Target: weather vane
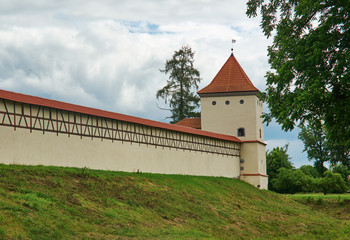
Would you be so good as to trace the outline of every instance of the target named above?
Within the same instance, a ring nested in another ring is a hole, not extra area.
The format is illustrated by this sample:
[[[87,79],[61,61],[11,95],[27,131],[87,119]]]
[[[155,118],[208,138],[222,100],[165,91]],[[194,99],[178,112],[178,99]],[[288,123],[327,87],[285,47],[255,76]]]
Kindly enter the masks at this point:
[[[233,54],[233,44],[237,41],[234,39],[232,39],[232,42],[231,47],[232,45],[231,50],[231,54]]]

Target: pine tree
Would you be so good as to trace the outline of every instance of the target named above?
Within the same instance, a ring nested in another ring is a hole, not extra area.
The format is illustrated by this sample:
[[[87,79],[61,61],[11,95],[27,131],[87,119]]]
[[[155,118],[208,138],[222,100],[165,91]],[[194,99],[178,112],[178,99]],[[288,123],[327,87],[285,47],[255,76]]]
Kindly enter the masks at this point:
[[[194,53],[191,48],[188,46],[183,46],[177,51],[175,51],[173,57],[165,62],[165,69],[159,71],[170,75],[166,85],[162,89],[158,90],[156,95],[157,99],[161,98],[164,99],[166,104],[169,103],[171,114],[171,123],[176,123],[184,118],[193,117],[200,117],[200,112],[196,111],[200,105],[200,100],[196,93],[198,89],[198,84],[201,80],[199,71],[194,66]]]

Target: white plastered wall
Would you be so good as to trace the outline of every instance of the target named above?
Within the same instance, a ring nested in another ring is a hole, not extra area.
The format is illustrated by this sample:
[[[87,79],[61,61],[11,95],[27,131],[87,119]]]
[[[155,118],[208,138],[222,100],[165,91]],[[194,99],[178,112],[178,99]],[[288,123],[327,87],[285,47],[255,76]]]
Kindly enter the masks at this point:
[[[13,127],[4,126],[0,126],[0,162],[6,164],[43,165],[77,167],[85,167],[93,169],[99,169],[132,172],[137,171],[155,173],[218,176],[238,178],[240,174],[239,165],[239,157],[228,156],[216,154],[199,152],[170,148],[157,147],[149,145],[125,142],[96,139],[89,137],[80,138],[79,136],[53,133],[34,130],[31,133],[29,129],[17,128],[15,131]]]
[[[242,141],[251,140],[255,140],[264,141],[264,127],[260,117],[263,111],[263,106],[256,95],[243,95],[241,96],[201,96],[201,118],[202,130],[210,131],[239,137]],[[238,128],[245,128],[245,137],[237,136],[237,135]],[[239,102],[243,100],[243,105]],[[215,106],[211,103],[215,101]],[[227,100],[230,104],[225,104]]]
[[[268,178],[266,175],[266,147],[264,143],[258,142],[249,142],[241,144],[241,158],[244,162],[240,166],[244,168],[241,171],[241,175],[240,179],[249,183],[262,189],[267,189]]]
[[[263,189],[267,190],[268,188],[268,177],[264,176],[244,176],[244,175],[240,177],[240,180],[244,181],[252,185],[261,189]]]
[[[207,96],[203,95],[201,97],[201,115],[202,129],[208,131],[209,131],[236,136],[243,141],[253,141],[241,143],[241,159],[244,159],[244,163],[239,164],[242,167],[240,179],[249,183],[262,189],[267,189],[266,162],[266,147],[264,143],[264,125],[261,117],[263,110],[263,104],[258,98],[255,93],[235,93],[235,95],[225,95],[221,94]],[[245,136],[237,136],[237,128],[245,128]],[[216,105],[212,105],[213,101],[215,101]],[[229,104],[225,103],[229,100]],[[241,102],[243,99],[243,105]]]

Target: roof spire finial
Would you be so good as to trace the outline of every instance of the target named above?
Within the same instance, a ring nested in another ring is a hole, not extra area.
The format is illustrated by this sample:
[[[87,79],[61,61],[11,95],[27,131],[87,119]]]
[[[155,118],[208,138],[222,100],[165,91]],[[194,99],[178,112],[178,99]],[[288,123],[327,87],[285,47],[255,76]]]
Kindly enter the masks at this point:
[[[233,56],[233,44],[237,41],[234,39],[232,39],[231,50],[231,56]]]

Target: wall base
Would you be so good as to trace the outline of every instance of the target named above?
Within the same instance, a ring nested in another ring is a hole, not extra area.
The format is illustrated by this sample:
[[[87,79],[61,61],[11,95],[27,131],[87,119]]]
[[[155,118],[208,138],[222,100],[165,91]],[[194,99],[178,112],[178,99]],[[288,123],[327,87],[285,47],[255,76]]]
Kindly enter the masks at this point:
[[[260,189],[263,189],[267,190],[268,188],[268,177],[267,175],[259,174],[241,174],[240,176],[240,180],[244,181]]]

